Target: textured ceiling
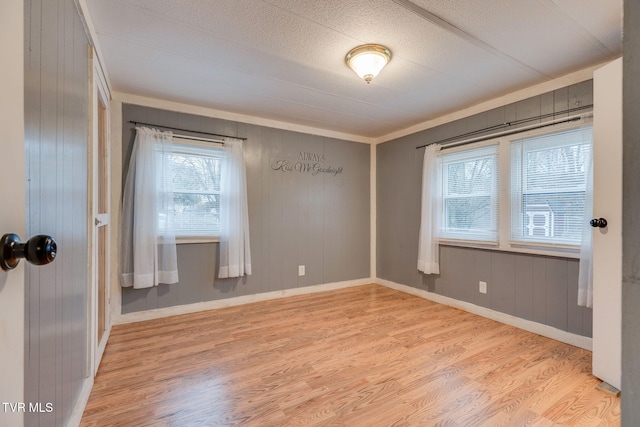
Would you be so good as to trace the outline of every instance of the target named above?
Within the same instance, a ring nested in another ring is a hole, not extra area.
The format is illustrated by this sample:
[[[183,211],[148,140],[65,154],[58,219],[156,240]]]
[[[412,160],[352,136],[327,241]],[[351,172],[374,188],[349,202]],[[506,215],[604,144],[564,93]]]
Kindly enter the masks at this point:
[[[114,91],[150,97],[366,137],[379,137],[498,96],[621,56],[622,44],[622,0],[232,0],[86,0]],[[363,43],[381,43],[391,49],[394,59],[368,86],[344,64],[344,57],[351,48]]]

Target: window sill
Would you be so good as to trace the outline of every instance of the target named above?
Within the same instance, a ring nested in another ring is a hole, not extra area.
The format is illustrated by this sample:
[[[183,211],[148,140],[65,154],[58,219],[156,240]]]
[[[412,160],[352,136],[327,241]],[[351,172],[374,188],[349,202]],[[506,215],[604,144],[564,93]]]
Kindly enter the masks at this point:
[[[217,243],[221,240],[219,236],[176,236],[175,240],[177,245],[184,244],[196,244],[213,243]]]
[[[580,259],[580,247],[572,245],[560,245],[510,241],[501,245],[497,242],[475,241],[444,239],[439,239],[439,244],[445,246],[451,246],[507,252],[556,257],[576,259]]]

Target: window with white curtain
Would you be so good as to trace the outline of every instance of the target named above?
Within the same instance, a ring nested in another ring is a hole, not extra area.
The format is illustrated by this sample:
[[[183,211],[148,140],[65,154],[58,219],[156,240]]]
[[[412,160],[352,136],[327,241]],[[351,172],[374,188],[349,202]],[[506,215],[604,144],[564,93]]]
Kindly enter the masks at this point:
[[[560,126],[561,130],[527,133],[483,142],[483,146],[473,145],[442,150],[438,156],[442,193],[442,202],[439,237],[440,241],[460,241],[462,245],[487,244],[506,250],[516,250],[565,251],[578,251],[581,241],[584,222],[588,161],[592,147],[592,128],[591,124]]]
[[[174,208],[168,219],[160,216],[159,221],[160,227],[171,227],[175,233],[176,237],[207,237],[214,238],[220,235],[222,163],[224,158],[224,152],[221,147],[211,144],[192,143],[174,139],[172,154],[168,154],[172,169],[172,175],[163,177],[171,180],[173,184],[173,196]]]
[[[485,147],[470,149],[441,155],[442,191],[442,216],[440,237],[454,239],[486,241],[497,241],[498,235],[498,148],[497,144]]]

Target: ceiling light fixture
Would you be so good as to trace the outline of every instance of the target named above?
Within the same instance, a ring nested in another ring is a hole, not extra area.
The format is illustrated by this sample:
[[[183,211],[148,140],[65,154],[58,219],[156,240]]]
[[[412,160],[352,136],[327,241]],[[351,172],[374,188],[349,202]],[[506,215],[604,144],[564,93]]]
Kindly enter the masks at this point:
[[[347,53],[345,60],[347,64],[357,75],[365,80],[368,85],[371,81],[391,59],[391,53],[389,49],[381,45],[375,44],[366,44],[356,47]]]

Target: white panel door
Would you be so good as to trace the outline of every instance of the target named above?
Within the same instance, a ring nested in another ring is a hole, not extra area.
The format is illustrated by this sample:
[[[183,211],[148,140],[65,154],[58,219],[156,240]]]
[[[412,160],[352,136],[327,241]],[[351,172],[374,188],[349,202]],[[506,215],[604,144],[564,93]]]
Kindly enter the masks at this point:
[[[0,5],[0,54],[3,64],[0,68],[0,127],[2,131],[2,140],[0,144],[0,154],[2,161],[2,178],[0,182],[0,196],[2,203],[0,210],[0,236],[6,233],[16,233],[23,241],[25,237],[26,204],[24,148],[24,99],[23,42],[24,38],[23,21],[24,2],[20,0],[1,0]],[[15,270],[7,272],[0,270],[0,402],[4,403],[0,409],[0,426],[22,426],[24,422],[24,413],[19,411],[16,405],[24,401],[24,317],[25,297],[24,260]]]
[[[619,389],[621,388],[621,298],[622,276],[622,59],[618,59],[595,71],[594,78],[594,197],[593,213],[595,218],[603,218],[607,220],[607,227],[593,229],[593,249],[594,261],[593,266],[594,288],[593,317],[593,375]]]

